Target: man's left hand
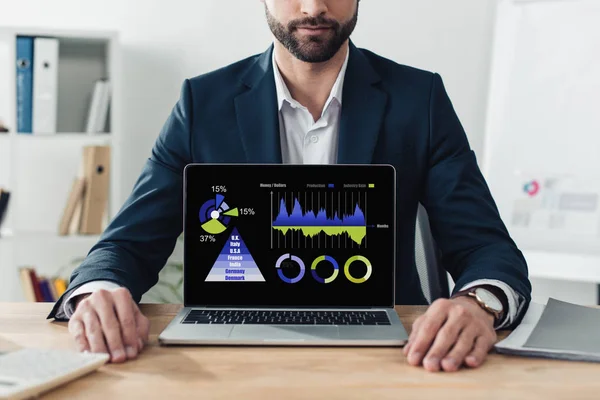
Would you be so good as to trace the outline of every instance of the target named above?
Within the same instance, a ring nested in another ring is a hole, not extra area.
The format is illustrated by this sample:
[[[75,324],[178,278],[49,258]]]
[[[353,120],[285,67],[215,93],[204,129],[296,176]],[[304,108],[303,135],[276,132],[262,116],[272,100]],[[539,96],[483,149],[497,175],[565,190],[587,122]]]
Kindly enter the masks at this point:
[[[439,299],[430,306],[426,313],[417,319],[413,325],[412,331],[407,344],[404,348],[404,354],[407,358],[410,365],[416,366],[423,365],[426,370],[435,372],[441,369],[448,372],[456,371],[464,364],[470,367],[479,367],[485,360],[489,351],[495,343],[497,338],[494,328],[494,317],[479,306],[473,299],[464,296],[451,299]]]

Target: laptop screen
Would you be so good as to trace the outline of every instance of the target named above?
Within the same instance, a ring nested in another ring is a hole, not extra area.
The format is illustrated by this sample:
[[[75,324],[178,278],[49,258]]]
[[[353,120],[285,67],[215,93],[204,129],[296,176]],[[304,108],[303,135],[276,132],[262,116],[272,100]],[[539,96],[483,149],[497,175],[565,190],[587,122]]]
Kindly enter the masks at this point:
[[[186,167],[184,189],[184,299],[186,306],[351,307],[379,306],[388,307],[394,304],[395,235],[395,172],[392,166],[364,165],[359,166],[259,165],[236,164],[232,165],[194,164]]]

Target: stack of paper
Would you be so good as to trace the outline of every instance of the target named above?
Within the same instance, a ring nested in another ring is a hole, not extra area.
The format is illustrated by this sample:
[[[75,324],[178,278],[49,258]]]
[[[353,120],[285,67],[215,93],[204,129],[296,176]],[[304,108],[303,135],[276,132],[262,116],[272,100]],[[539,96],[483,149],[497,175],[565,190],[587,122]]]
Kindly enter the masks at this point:
[[[532,302],[521,324],[505,339],[494,346],[499,353],[567,360],[600,362],[600,309],[581,306],[551,299],[546,306]]]

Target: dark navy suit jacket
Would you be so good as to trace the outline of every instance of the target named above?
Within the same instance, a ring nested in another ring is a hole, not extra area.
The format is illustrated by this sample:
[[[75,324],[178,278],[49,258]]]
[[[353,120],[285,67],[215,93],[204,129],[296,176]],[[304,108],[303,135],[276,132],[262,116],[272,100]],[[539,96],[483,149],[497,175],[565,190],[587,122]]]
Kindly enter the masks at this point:
[[[477,279],[497,279],[508,284],[529,302],[531,289],[525,260],[506,230],[439,75],[400,65],[352,45],[345,78],[339,138],[338,164],[392,164],[397,170],[397,261],[396,304],[427,304],[420,286],[414,258],[415,223],[418,203],[422,203],[428,212],[434,236],[443,254],[443,265],[452,276],[458,288]],[[131,195],[82,264],[73,272],[67,293],[84,283],[95,280],[110,280],[128,288],[136,301],[157,282],[158,274],[171,254],[182,229],[182,173],[188,163],[282,163],[277,102],[273,71],[272,47],[266,52],[184,82],[180,97],[158,138]]]

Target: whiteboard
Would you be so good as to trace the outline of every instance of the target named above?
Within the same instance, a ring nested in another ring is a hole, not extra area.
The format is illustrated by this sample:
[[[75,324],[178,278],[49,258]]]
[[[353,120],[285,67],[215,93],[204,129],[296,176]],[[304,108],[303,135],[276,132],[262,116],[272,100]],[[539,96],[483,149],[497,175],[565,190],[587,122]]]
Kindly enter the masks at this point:
[[[491,80],[487,109],[483,170],[502,217],[515,241],[525,254],[561,253],[585,257],[591,269],[597,266],[594,276],[600,276],[600,0],[499,0],[492,60]],[[568,275],[569,265],[556,265]]]

